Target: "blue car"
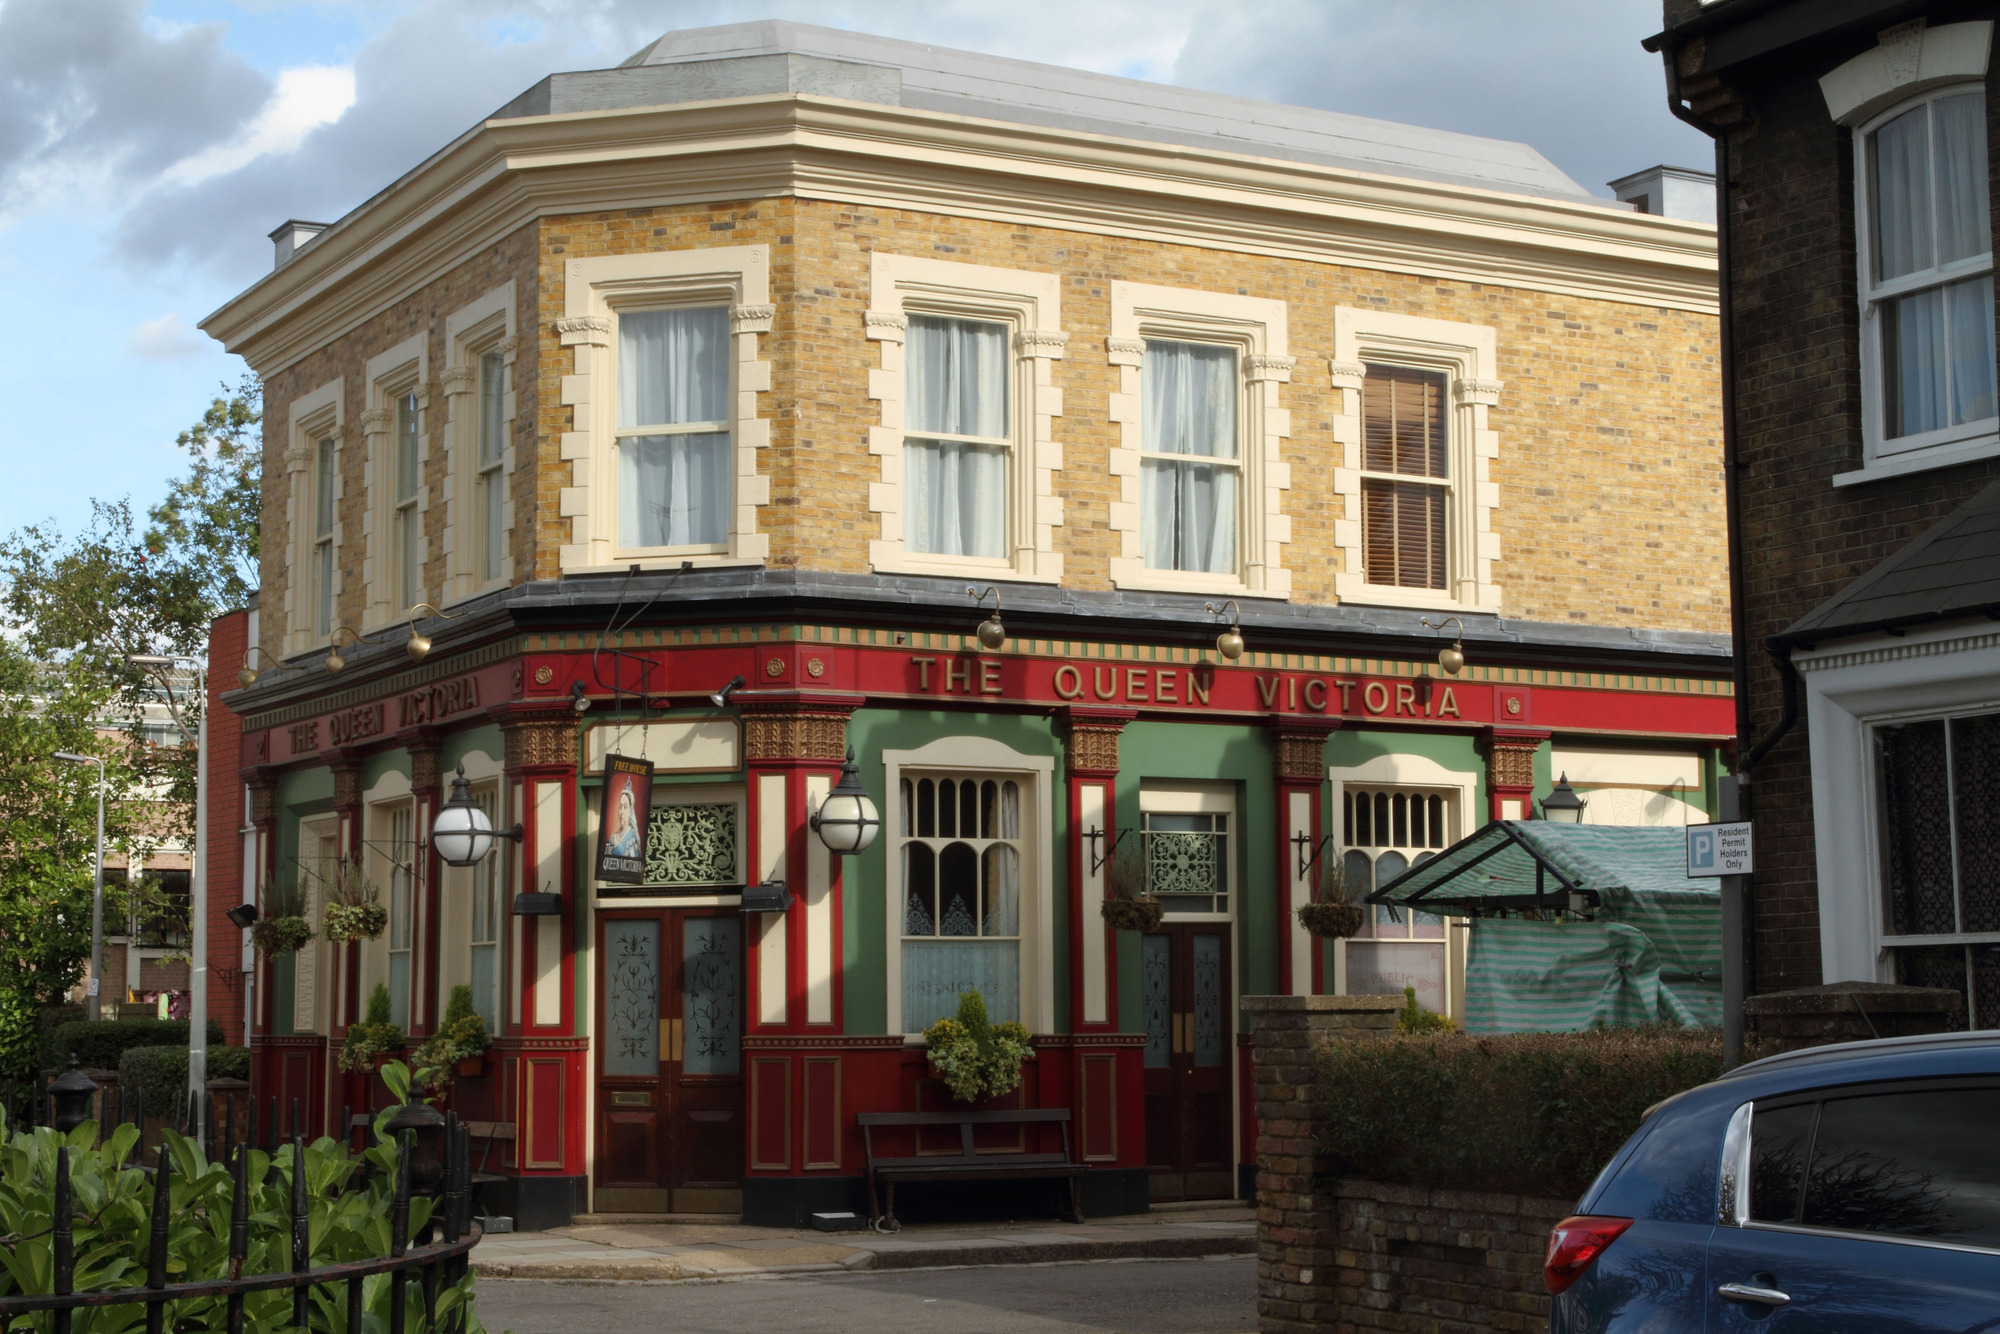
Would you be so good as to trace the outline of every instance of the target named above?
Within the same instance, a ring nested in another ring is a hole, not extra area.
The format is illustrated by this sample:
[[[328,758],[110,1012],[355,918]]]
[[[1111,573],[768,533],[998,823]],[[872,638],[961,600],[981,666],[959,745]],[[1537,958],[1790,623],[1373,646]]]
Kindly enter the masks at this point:
[[[1991,1032],[1880,1040],[1819,1047],[1758,1061],[1656,1106],[1550,1238],[1544,1276],[1552,1296],[1551,1334],[1597,1334],[1607,1331],[1803,1334],[1808,1331],[2000,1333],[2000,1035]]]

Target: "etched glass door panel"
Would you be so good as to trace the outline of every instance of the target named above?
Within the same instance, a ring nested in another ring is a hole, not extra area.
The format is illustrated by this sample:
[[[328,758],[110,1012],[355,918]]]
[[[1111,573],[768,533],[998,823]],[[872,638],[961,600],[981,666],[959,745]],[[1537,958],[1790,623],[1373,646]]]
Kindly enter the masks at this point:
[[[598,1150],[596,1208],[607,1211],[663,1211],[670,1207],[664,1177],[668,1092],[663,1080],[664,993],[672,980],[662,974],[669,942],[660,916],[600,915],[597,1053]]]
[[[1222,971],[1222,939],[1218,935],[1205,933],[1191,937],[1191,969],[1193,1049],[1192,1053],[1194,1065],[1205,1067],[1220,1066],[1223,1062],[1222,1011],[1221,977]]]
[[[1144,1067],[1164,1069],[1170,1065],[1171,1038],[1170,959],[1171,943],[1165,935],[1149,934],[1141,937],[1142,1001],[1145,1034]]]
[[[677,993],[667,996],[666,1012],[673,1016],[665,1059],[669,1086],[672,1209],[690,1213],[740,1213],[744,1150],[744,1090],[741,1076],[745,970],[741,918],[734,913],[687,909],[670,913]]]
[[[659,920],[609,920],[605,927],[605,1030],[603,1073],[607,1076],[659,1077],[660,924]]]
[[[688,918],[684,935],[684,1012],[685,1032],[682,1071],[684,1075],[737,1075],[740,1070],[742,997],[741,976],[742,957],[740,920],[734,917]]]

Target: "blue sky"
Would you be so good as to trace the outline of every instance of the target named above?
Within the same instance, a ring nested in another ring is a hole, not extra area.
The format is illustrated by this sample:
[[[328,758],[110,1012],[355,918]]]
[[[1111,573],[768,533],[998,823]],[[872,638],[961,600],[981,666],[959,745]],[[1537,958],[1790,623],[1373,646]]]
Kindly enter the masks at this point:
[[[244,367],[193,327],[270,265],[269,231],[289,216],[333,219],[548,71],[611,66],[664,30],[778,16],[1528,142],[1588,187],[1660,161],[1707,168],[1709,143],[1667,114],[1659,64],[1637,44],[1660,25],[1658,0],[1294,0],[1288,7],[1198,0],[828,0],[0,0],[0,374],[0,450],[12,484],[0,490],[0,533],[46,519],[69,531],[86,522],[92,498],[151,504],[182,465],[172,441]]]

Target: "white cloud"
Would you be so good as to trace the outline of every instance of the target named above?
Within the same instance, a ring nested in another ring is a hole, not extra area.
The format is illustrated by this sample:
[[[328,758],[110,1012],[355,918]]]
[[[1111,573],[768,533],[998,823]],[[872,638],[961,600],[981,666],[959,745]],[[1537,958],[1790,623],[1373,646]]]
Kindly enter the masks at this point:
[[[180,360],[199,355],[213,345],[209,338],[189,325],[175,312],[138,324],[128,338],[128,352],[145,360],[162,362]]]
[[[240,168],[267,154],[287,154],[295,150],[312,129],[337,121],[357,100],[353,66],[301,66],[280,71],[271,97],[257,117],[232,141],[215,144],[173,165],[161,176],[162,185],[191,185]]]

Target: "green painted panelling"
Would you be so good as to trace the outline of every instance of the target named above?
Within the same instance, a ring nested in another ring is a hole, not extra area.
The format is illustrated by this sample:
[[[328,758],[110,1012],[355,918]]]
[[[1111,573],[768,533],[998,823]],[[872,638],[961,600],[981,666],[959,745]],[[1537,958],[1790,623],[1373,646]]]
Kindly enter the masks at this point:
[[[480,752],[496,763],[504,761],[504,743],[500,729],[496,723],[445,735],[440,742],[440,766],[448,794],[448,785],[457,766],[472,752]]]
[[[391,772],[399,773],[407,779],[412,775],[408,751],[399,748],[374,753],[364,757],[361,768],[361,789],[363,793],[372,791],[383,776]]]
[[[894,710],[862,709],[851,716],[846,733],[860,766],[860,779],[890,819],[894,814],[881,757],[884,750],[914,750],[951,735],[978,736],[1031,756],[1057,756],[1050,799],[1054,828],[1050,831],[1054,882],[1052,887],[1056,1031],[1067,1031],[1069,966],[1067,857],[1062,852],[1068,845],[1067,805],[1061,758],[1051,719],[1045,717],[910,709]],[[891,882],[888,852],[891,840],[885,833],[861,856],[847,858],[843,871],[843,998],[845,1031],[853,1035],[890,1033],[886,1003],[884,950],[888,907],[901,888]]]

